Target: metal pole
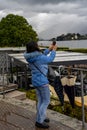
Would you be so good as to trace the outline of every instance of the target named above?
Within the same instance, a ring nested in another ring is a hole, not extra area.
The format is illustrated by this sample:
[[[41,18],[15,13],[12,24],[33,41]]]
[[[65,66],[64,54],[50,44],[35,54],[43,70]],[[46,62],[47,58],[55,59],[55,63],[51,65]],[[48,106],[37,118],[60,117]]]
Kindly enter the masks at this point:
[[[84,128],[85,124],[85,120],[84,107],[84,98],[83,85],[83,71],[82,70],[80,71],[81,75],[81,94],[82,106],[82,125]]]
[[[3,78],[3,99],[5,98],[5,88],[4,87],[5,87],[4,74],[4,69],[5,65],[4,67],[5,63],[3,62],[2,74]]]
[[[16,64],[16,71],[17,83],[19,85],[18,74],[18,66]],[[19,87],[20,86],[18,86],[18,87]]]
[[[7,75],[7,86],[9,84],[8,73],[8,54],[6,52],[6,69],[7,73],[6,71]]]
[[[11,58],[10,61],[10,67],[11,79],[11,83],[13,83],[13,58]]]
[[[28,82],[28,77],[27,70],[27,66],[25,66],[24,71],[25,75],[24,73],[25,77],[25,85],[27,91],[29,85]]]

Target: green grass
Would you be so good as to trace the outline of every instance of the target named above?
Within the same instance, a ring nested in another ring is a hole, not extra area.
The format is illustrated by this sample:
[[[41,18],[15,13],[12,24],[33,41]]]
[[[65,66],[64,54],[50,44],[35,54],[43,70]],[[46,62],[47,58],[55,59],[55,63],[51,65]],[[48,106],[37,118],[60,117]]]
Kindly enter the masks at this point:
[[[75,48],[71,49],[68,47],[59,47],[58,46],[57,51],[65,51],[74,52],[87,53],[87,48]],[[44,48],[50,48],[48,46],[44,46]]]
[[[74,49],[69,49],[68,51],[74,52],[87,53],[87,48],[78,48]]]

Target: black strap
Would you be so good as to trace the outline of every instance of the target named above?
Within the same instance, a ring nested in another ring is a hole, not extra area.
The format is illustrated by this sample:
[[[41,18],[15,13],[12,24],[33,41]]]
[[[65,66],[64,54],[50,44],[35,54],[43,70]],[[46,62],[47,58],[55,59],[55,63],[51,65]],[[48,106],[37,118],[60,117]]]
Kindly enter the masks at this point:
[[[46,78],[48,76],[46,75],[45,75],[35,63],[31,63],[42,73]]]

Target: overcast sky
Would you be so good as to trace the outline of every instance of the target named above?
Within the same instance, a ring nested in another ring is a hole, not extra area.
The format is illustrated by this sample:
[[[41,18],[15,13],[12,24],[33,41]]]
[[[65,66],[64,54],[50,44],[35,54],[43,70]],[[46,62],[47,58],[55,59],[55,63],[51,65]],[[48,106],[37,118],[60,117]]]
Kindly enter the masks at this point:
[[[73,33],[87,34],[87,0],[0,0],[0,19],[8,14],[17,14],[26,18],[29,23],[34,29],[38,34],[39,36],[39,38],[46,38],[46,39],[50,38],[55,37],[62,34]]]

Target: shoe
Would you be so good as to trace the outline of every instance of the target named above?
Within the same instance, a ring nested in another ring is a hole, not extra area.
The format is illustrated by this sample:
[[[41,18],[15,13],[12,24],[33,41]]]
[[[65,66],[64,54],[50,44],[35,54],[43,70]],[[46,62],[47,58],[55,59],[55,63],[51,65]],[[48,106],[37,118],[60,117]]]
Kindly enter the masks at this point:
[[[36,122],[35,125],[36,126],[40,128],[46,129],[49,128],[49,125],[45,123],[46,122],[40,123]]]
[[[50,121],[49,117],[48,119],[47,117],[44,121],[44,122],[49,123]]]

